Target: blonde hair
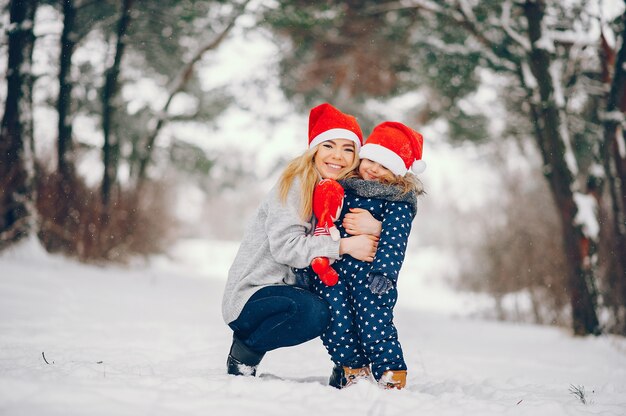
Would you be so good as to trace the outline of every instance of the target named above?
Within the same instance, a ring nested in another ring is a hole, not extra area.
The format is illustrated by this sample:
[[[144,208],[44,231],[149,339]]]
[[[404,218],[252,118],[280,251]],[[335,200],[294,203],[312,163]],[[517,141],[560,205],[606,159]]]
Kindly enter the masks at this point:
[[[423,194],[425,193],[423,185],[421,181],[417,177],[417,176],[407,171],[406,176],[394,175],[393,179],[383,179],[382,182],[399,187],[401,190],[403,195],[408,193],[412,191],[419,195]]]
[[[422,182],[417,178],[417,176],[409,172],[407,172],[404,176],[398,175],[394,175],[391,177],[383,177],[375,179],[383,184],[396,186],[401,189],[402,195],[404,195],[410,192],[415,192],[418,196],[424,194],[425,192]],[[349,173],[348,177],[353,178],[358,178],[362,179],[357,170],[355,170]]]
[[[300,209],[300,215],[303,220],[310,220],[312,213],[312,205],[313,193],[315,186],[320,180],[320,175],[315,166],[314,159],[321,143],[309,149],[301,155],[292,160],[287,166],[283,172],[279,180],[279,197],[282,203],[286,202],[288,194],[295,178],[299,177],[301,182],[300,197],[301,204]],[[355,156],[352,164],[343,171],[342,171],[337,179],[341,179],[353,173],[358,167],[359,163],[359,159],[355,149]]]

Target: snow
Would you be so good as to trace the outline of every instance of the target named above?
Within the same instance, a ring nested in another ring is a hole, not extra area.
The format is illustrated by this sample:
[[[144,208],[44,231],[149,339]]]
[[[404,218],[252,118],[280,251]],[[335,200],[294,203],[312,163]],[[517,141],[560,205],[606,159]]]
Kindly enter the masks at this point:
[[[597,240],[600,230],[600,226],[597,217],[597,204],[596,200],[592,195],[575,192],[574,197],[578,210],[575,220],[575,223],[581,225],[584,235],[593,240]]]
[[[430,297],[433,303],[442,290],[429,292],[429,284],[420,285],[419,297],[407,286],[401,289],[396,321],[409,367],[408,387],[401,391],[385,391],[368,382],[339,391],[325,385],[332,366],[319,340],[268,353],[259,367],[256,379],[225,375],[225,364],[231,333],[221,319],[220,302],[226,272],[238,245],[233,242],[190,240],[177,245],[168,256],[156,257],[124,267],[82,265],[65,258],[46,254],[34,239],[0,254],[0,415],[6,415],[279,415],[359,414],[382,415],[407,414],[448,415],[626,415],[626,341],[609,337],[574,338],[564,329],[472,320],[452,308],[433,308],[421,299]],[[571,384],[586,389],[587,406],[569,391]],[[422,257],[423,270],[443,260],[431,253]],[[409,273],[400,277],[421,280],[425,275],[407,263]],[[448,293],[450,306],[456,294]]]
[[[549,36],[545,34],[541,38],[534,42],[535,47],[538,49],[543,49],[547,52],[549,53],[553,53],[555,51],[554,40]]]

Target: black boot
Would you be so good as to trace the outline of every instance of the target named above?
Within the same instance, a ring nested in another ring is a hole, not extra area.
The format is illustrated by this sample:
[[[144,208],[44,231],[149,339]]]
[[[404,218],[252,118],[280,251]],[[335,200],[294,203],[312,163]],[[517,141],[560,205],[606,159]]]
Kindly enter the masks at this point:
[[[338,389],[343,388],[346,384],[346,379],[345,381],[343,366],[339,365],[334,365],[331,375],[329,379],[329,385]]]
[[[261,360],[265,354],[265,352],[257,352],[252,350],[241,341],[237,337],[233,336],[233,340],[227,360],[227,372],[232,375],[255,376],[257,367]]]

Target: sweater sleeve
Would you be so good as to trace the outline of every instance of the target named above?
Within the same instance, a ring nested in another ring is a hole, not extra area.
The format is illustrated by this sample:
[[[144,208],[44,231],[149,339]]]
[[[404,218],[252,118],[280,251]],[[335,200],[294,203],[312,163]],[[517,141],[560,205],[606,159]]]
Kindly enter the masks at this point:
[[[309,265],[314,257],[327,257],[335,259],[339,259],[339,241],[335,241],[329,236],[313,236],[308,234],[311,228],[311,224],[302,220],[299,213],[300,202],[299,189],[300,191],[299,181],[294,181],[288,194],[287,199],[284,203],[278,199],[278,191],[273,193],[275,197],[271,199],[267,207],[267,218],[265,227],[269,242],[270,251],[276,262],[298,268],[303,268]]]
[[[407,202],[387,202],[382,225],[381,234],[377,251],[370,270],[370,274],[381,274],[396,283],[404,259],[413,218],[411,208]]]

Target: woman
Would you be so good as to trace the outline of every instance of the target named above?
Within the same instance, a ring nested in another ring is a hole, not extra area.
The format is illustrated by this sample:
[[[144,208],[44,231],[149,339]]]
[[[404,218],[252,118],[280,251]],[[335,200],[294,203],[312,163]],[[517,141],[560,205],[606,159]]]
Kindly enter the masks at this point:
[[[227,361],[227,373],[235,375],[255,375],[257,366],[267,351],[299,344],[319,336],[330,322],[329,305],[312,293],[296,286],[292,268],[302,268],[308,266],[312,259],[320,256],[337,259],[344,253],[363,261],[372,261],[377,247],[377,237],[366,235],[352,236],[335,241],[329,236],[312,236],[312,198],[314,185],[322,178],[340,179],[358,166],[358,152],[362,144],[362,132],[355,118],[340,111],[329,104],[322,104],[312,109],[309,118],[309,149],[287,166],[278,183],[262,203],[245,233],[239,250],[230,269],[223,298],[222,311],[225,321],[233,331],[233,340]]]

